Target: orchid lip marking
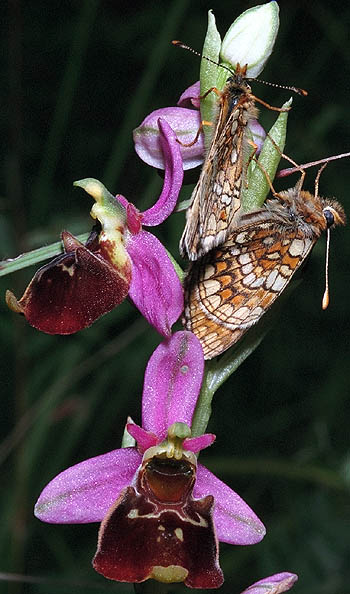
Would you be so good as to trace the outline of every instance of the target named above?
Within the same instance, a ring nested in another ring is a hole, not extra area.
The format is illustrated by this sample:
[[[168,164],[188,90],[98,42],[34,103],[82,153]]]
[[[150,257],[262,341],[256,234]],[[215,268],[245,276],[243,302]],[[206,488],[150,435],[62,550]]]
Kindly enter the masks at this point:
[[[199,521],[197,521],[188,517],[184,517],[180,515],[176,509],[171,509],[167,508],[166,510],[162,510],[157,513],[139,514],[139,510],[136,508],[132,508],[126,516],[131,520],[140,518],[149,519],[159,519],[164,512],[168,512],[173,513],[179,517],[183,521],[194,525],[195,526],[203,527],[207,528],[208,524],[206,520],[201,516],[197,513],[198,518],[199,516]],[[160,531],[163,528],[159,527]]]

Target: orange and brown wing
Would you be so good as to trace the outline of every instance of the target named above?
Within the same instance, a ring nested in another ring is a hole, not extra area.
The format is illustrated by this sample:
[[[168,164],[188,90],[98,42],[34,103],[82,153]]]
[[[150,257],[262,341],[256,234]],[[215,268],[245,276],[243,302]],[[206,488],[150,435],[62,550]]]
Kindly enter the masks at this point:
[[[246,331],[260,319],[287,285],[293,275],[312,248],[315,240],[307,238],[296,229],[282,232],[273,222],[267,222],[253,228],[239,229],[232,234],[222,247],[213,250],[203,258],[191,265],[186,278],[185,295],[185,308],[183,321],[185,328],[196,334],[201,342],[206,360],[210,359],[222,353],[239,340]]]
[[[240,207],[240,197],[243,180],[244,166],[247,155],[246,129],[249,119],[257,115],[250,95],[244,95],[227,117],[227,106],[222,107],[215,132],[204,164],[198,181],[192,195],[192,201],[186,216],[186,225],[180,243],[180,252],[191,260],[195,260],[217,246],[224,242],[229,232],[235,215]]]

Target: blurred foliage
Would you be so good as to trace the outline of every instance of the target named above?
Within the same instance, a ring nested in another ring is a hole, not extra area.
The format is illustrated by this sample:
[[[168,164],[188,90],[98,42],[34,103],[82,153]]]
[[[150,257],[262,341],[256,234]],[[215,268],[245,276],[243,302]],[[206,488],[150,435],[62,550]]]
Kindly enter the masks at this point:
[[[76,234],[89,229],[89,198],[71,187],[75,179],[98,177],[112,192],[122,193],[142,208],[152,204],[162,184],[156,172],[141,162],[133,151],[132,131],[151,110],[175,103],[182,90],[197,78],[199,63],[194,56],[171,46],[170,39],[180,39],[200,50],[205,33],[207,9],[213,8],[222,35],[239,13],[257,2],[219,0],[136,2],[106,0],[31,2],[9,1],[6,33],[1,36],[2,54],[8,57],[1,74],[1,86],[8,96],[0,111],[4,169],[0,200],[0,248],[3,259],[56,240],[63,227]],[[304,272],[304,281],[295,289],[265,341],[217,393],[209,429],[217,434],[217,441],[202,460],[236,490],[265,522],[268,532],[263,542],[253,547],[221,546],[221,560],[226,580],[221,593],[237,593],[258,579],[285,569],[300,574],[295,594],[346,594],[350,593],[349,544],[349,318],[348,295],[350,244],[347,227],[334,233],[331,248],[331,305],[325,313],[320,308],[323,290],[325,241],[320,239]],[[0,379],[2,388],[0,461],[2,478],[0,524],[1,591],[15,594],[132,593],[133,586],[107,582],[93,571],[90,564],[96,545],[97,525],[62,526],[41,524],[31,513],[41,489],[56,473],[83,459],[119,447],[127,414],[140,422],[140,401],[145,364],[160,339],[127,302],[86,330],[72,337],[53,337],[38,333],[5,308],[4,301],[1,307],[1,349]],[[307,88],[308,98],[295,97],[289,123],[286,151],[299,163],[350,150],[350,100],[348,39],[350,28],[350,6],[326,0],[281,3],[281,26],[275,50],[262,76],[268,81]],[[321,194],[338,197],[348,211],[349,160],[331,163],[321,177]],[[183,214],[177,214],[155,231],[175,255],[183,224]],[[254,83],[254,93],[276,106],[288,99],[288,92]],[[33,270],[1,279],[1,295],[8,287],[20,296]],[[261,107],[261,122],[268,127],[275,116]],[[275,183],[281,189],[295,184],[296,177]],[[311,190],[316,172],[308,170],[306,186]],[[181,198],[189,198],[191,186],[185,186]],[[180,584],[172,591],[185,592]]]

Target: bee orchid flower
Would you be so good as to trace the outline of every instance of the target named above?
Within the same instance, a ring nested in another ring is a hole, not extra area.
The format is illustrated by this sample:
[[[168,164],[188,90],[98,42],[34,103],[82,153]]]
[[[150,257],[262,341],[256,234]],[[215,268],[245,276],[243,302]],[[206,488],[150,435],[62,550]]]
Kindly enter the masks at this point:
[[[142,427],[130,421],[126,429],[138,444],[133,447],[121,448],[82,462],[62,472],[45,487],[35,507],[35,515],[43,521],[53,523],[78,523],[101,522],[97,549],[93,562],[94,568],[109,579],[127,582],[141,582],[149,578],[165,582],[183,581],[187,586],[195,588],[216,588],[222,584],[223,578],[218,559],[218,540],[237,545],[247,545],[259,542],[265,534],[264,526],[247,504],[229,487],[197,461],[195,454],[212,443],[216,436],[209,434],[192,437],[190,428],[201,385],[204,366],[203,353],[198,339],[191,332],[179,331],[159,345],[149,360],[145,373],[142,403]]]
[[[9,290],[6,297],[8,306],[16,312],[24,314],[28,322],[37,329],[50,334],[71,334],[91,325],[95,320],[121,303],[128,295],[144,316],[162,335],[168,336],[172,325],[178,318],[183,308],[183,293],[181,284],[166,250],[157,238],[142,227],[159,225],[171,214],[175,207],[183,178],[182,160],[179,147],[174,133],[166,121],[159,118],[157,123],[161,148],[165,164],[165,174],[162,192],[156,203],[145,212],[141,212],[121,195],[114,196],[97,180],[90,178],[78,181],[74,185],[83,188],[96,200],[91,210],[91,215],[97,222],[85,245],[67,231],[62,232],[64,253],[39,269],[18,301]]]

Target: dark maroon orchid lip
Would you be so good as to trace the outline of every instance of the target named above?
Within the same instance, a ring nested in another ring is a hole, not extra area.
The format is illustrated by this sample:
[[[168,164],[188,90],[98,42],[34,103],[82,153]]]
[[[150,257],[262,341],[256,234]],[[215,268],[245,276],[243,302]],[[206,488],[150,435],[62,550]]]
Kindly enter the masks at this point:
[[[21,299],[17,302],[20,312],[24,314],[28,322],[34,327],[49,334],[71,334],[89,326],[100,316],[110,311],[125,299],[128,293],[131,276],[131,265],[127,262],[122,270],[118,271],[108,259],[108,253],[105,249],[102,254],[101,246],[96,240],[95,236],[89,238],[85,246],[66,231],[62,235],[62,239],[66,252],[39,269],[34,276]]]
[[[96,200],[90,213],[97,221],[97,225],[84,246],[66,230],[61,234],[65,253],[39,269],[19,301],[9,290],[6,297],[8,306],[17,313],[22,313],[30,324],[37,329],[50,334],[72,334],[89,326],[96,320],[120,304],[128,295],[147,320],[161,335],[170,336],[172,326],[183,311],[183,290],[175,269],[164,247],[156,237],[142,229],[142,225],[149,226],[157,225],[164,221],[174,210],[182,183],[183,173],[181,154],[174,132],[165,121],[159,120],[160,141],[165,161],[165,177],[162,191],[154,206],[142,213],[122,196],[115,197],[97,180],[88,178],[74,183],[85,190]]]
[[[166,459],[155,456],[143,463],[136,476],[135,486],[126,487],[105,517],[100,527],[97,551],[93,560],[93,567],[100,573],[110,579],[135,583],[141,582],[151,577],[169,582],[182,581],[189,587],[202,588],[217,588],[223,584],[223,575],[218,562],[218,549],[213,518],[214,499],[211,495],[200,499],[194,499],[192,493],[195,480],[196,466],[185,460]]]

